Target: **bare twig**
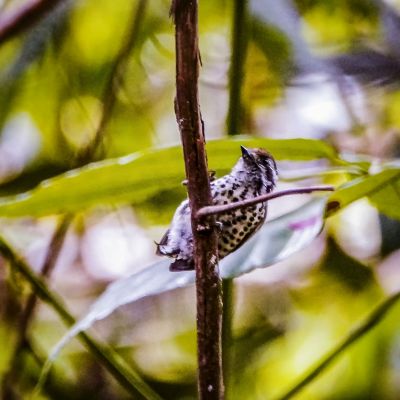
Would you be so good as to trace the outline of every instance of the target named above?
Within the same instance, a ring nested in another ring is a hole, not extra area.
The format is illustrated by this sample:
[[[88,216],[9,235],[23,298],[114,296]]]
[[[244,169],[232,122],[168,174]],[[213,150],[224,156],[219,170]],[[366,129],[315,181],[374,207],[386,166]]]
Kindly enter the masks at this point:
[[[159,396],[133,371],[128,367],[123,359],[110,348],[104,346],[96,342],[92,337],[82,331],[78,336],[79,339],[102,364],[128,392],[137,397],[156,400],[161,400]],[[76,321],[63,304],[61,300],[48,288],[44,280],[35,274],[27,263],[17,256],[11,247],[0,237],[0,252],[21,275],[28,281],[35,293],[53,309],[61,318],[67,326],[73,325]]]
[[[14,11],[12,12],[2,12],[0,19],[0,44],[21,32],[29,28],[41,18],[42,18],[62,1],[60,0],[32,0],[26,2]]]
[[[355,342],[371,331],[375,326],[379,324],[386,315],[400,299],[400,292],[398,292],[385,299],[361,321],[358,325],[354,327],[344,339],[327,354],[297,383],[283,395],[278,398],[280,400],[285,400],[289,399],[299,392],[321,374],[325,369],[331,365],[333,361]]]
[[[226,205],[212,206],[207,206],[202,208],[197,212],[196,217],[201,218],[212,215],[217,215],[254,205],[263,202],[288,195],[303,194],[311,193],[317,191],[333,191],[335,187],[329,186],[312,186],[314,187],[297,188],[284,190],[260,196],[250,199],[232,203]]]
[[[198,379],[199,399],[215,400],[223,398],[222,368],[221,355],[221,317],[222,307],[221,284],[218,268],[217,247],[217,237],[212,221],[205,221],[196,217],[198,210],[212,203],[205,149],[205,141],[203,127],[198,100],[199,51],[198,44],[198,9],[196,0],[176,0],[172,2],[171,12],[175,21],[176,57],[176,88],[177,92],[175,101],[176,115],[182,140],[188,186],[188,192],[192,215],[192,225],[194,244],[194,257],[196,269],[197,319],[198,371]]]

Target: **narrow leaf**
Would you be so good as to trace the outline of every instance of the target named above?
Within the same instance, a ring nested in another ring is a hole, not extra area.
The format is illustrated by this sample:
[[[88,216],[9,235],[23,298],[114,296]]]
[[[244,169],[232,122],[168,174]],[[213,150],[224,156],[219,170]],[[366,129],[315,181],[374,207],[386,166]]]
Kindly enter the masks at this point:
[[[14,196],[0,198],[0,216],[12,217],[27,216],[37,216],[78,211],[98,204],[142,203],[161,191],[176,187],[180,184],[184,176],[181,147],[178,146],[135,153],[121,158],[102,161],[77,169],[68,172],[51,179],[44,181],[31,191]],[[237,139],[227,139],[208,142],[208,151],[210,168],[218,170],[227,170],[232,167],[240,155],[239,148],[240,144],[251,147],[263,147],[267,149],[279,160],[286,159],[298,161],[325,158],[335,160],[336,154],[333,148],[321,141],[306,139],[299,139],[277,140],[242,137]]]
[[[389,168],[377,174],[352,180],[352,181],[333,193],[330,197],[328,207],[331,213],[343,208],[353,202],[363,197],[367,196],[380,211],[392,217],[400,219],[400,213],[398,205],[400,200],[400,168]]]

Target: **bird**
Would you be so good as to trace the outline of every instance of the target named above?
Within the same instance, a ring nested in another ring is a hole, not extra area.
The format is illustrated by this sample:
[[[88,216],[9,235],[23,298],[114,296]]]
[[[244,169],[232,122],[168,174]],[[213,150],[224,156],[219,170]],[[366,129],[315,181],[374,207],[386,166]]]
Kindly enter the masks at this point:
[[[241,155],[229,174],[210,182],[212,205],[224,205],[249,199],[272,192],[276,185],[278,178],[278,171],[276,163],[273,157],[268,151],[258,148],[248,148],[241,146]],[[219,260],[241,247],[263,224],[267,215],[267,202],[263,202],[243,208],[216,215],[216,223],[218,235],[218,256]],[[186,271],[195,269],[193,254],[193,237],[191,223],[191,213],[189,200],[185,199],[177,208],[169,228],[157,245],[156,255],[167,256],[174,259],[169,268],[170,271]]]

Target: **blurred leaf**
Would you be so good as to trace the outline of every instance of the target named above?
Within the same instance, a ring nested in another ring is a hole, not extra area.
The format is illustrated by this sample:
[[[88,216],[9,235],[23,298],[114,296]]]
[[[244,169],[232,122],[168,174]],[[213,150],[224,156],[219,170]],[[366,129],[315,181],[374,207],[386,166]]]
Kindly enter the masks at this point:
[[[399,68],[400,66],[399,60],[389,54],[386,54],[370,49],[360,50],[352,54],[345,54],[331,58],[331,62],[343,72],[346,75],[354,76],[364,83],[379,85],[385,85],[398,82],[400,78]]]
[[[257,268],[264,268],[290,256],[308,245],[319,233],[323,226],[323,216],[326,202],[326,198],[316,198],[295,210],[280,217],[268,222],[242,247],[222,260],[220,264],[222,278],[233,278],[249,272]],[[80,332],[89,328],[97,321],[105,318],[120,306],[130,303],[149,296],[156,295],[174,289],[187,286],[195,282],[195,271],[172,273],[168,270],[169,260],[162,260],[132,275],[113,282],[106,290],[91,306],[88,313],[76,324],[70,330],[57,345],[50,356],[52,362],[63,347]]]
[[[321,267],[322,271],[325,271],[333,275],[355,292],[363,290],[374,282],[374,275],[372,270],[355,259],[349,256],[340,249],[333,239],[328,239],[328,252],[325,260]]]
[[[371,176],[355,179],[345,185],[340,189],[334,192],[329,199],[328,210],[332,212],[336,211],[361,198],[367,196],[378,209],[383,213],[393,218],[400,219],[400,210],[399,206],[400,198],[400,168],[390,168]]]
[[[379,216],[381,234],[382,240],[380,254],[383,257],[385,257],[394,251],[400,249],[400,220],[390,218],[381,213]]]
[[[252,24],[253,38],[260,48],[265,54],[274,69],[282,78],[287,78],[292,72],[311,72],[325,70],[324,62],[313,56],[301,33],[304,24],[299,15],[296,7],[291,0],[283,0],[279,1],[269,0],[251,0],[249,7],[249,11],[252,16]]]
[[[2,84],[7,81],[18,79],[27,69],[32,63],[42,57],[47,45],[51,39],[62,39],[62,31],[65,27],[65,22],[72,5],[72,1],[68,0],[60,3],[52,10],[31,30],[26,38],[16,59],[10,66],[1,78],[0,83]],[[60,46],[60,42],[54,44]]]
[[[184,177],[183,167],[182,150],[180,146],[135,153],[121,158],[103,161],[70,171],[57,177],[44,181],[31,191],[14,196],[0,198],[0,215],[10,217],[25,216],[23,215],[37,216],[81,210],[86,207],[107,203],[140,203],[150,198],[161,191],[178,186]],[[210,163],[210,168],[218,170],[227,170],[232,167],[240,155],[239,144],[251,147],[265,147],[278,159],[287,159],[297,161],[324,158],[335,160],[336,154],[333,148],[321,141],[302,139],[275,140],[269,139],[250,139],[246,136],[233,140],[221,140],[209,142],[207,146]]]
[[[380,2],[381,8],[381,14],[380,12],[381,20],[381,25],[383,30],[384,36],[385,41],[389,46],[390,53],[394,55],[397,60],[400,60],[400,47],[399,43],[400,39],[400,17],[395,8],[391,6],[388,2],[382,1]]]

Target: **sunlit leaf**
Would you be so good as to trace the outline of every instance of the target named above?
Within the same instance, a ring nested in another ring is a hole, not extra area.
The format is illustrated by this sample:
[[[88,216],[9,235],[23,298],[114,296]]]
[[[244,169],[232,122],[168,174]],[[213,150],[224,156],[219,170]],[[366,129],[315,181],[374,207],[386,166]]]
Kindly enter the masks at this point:
[[[85,167],[73,170],[54,178],[44,181],[31,191],[14,196],[0,198],[0,216],[14,217],[27,215],[38,216],[81,210],[99,204],[140,203],[152,197],[161,191],[179,186],[184,177],[182,151],[180,146],[135,153],[127,156],[91,164]],[[210,169],[225,170],[230,169],[240,155],[239,144],[251,147],[263,147],[267,149],[279,160],[285,159],[296,161],[324,158],[334,161],[336,157],[335,150],[324,142],[316,140],[298,139],[279,140],[265,139],[252,139],[244,136],[237,139],[212,141],[207,144]]]
[[[400,219],[400,210],[399,206],[400,198],[400,168],[389,168],[377,174],[352,180],[340,189],[336,191],[330,196],[328,208],[332,211],[336,211],[361,198],[367,196],[380,211],[391,217]]]
[[[249,272],[257,268],[264,268],[284,259],[307,246],[319,233],[323,226],[323,216],[326,202],[326,198],[316,198],[295,210],[271,221],[266,222],[259,232],[237,251],[222,260],[220,264],[222,278],[233,278]],[[146,297],[159,294],[174,289],[187,286],[194,283],[195,277],[194,271],[172,273],[167,269],[170,261],[166,259],[158,262],[133,275],[123,278],[112,283],[90,308],[88,312],[65,336],[54,349],[50,358],[53,361],[59,352],[74,336],[90,327],[97,321],[105,318],[119,307]]]

